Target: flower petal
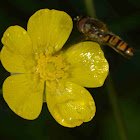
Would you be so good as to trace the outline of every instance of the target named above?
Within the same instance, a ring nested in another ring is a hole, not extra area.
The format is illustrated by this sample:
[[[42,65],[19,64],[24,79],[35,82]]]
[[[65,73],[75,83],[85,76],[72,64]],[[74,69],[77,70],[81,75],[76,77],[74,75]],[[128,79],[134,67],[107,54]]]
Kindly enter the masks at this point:
[[[50,47],[55,50],[52,51],[57,51],[61,49],[64,44],[67,40],[71,32],[73,25],[71,17],[66,13],[62,11],[45,9],[41,9],[31,16],[28,22],[27,29],[28,32],[33,42],[34,46],[34,48],[36,52],[45,51]]]
[[[35,75],[29,74],[21,74],[19,75],[15,75],[8,77],[5,81],[3,85],[3,96],[5,100],[11,109],[13,111],[18,115],[23,118],[31,120],[36,119],[39,115],[41,111],[43,102],[43,98],[44,82],[39,81],[38,79],[33,76]]]
[[[33,66],[35,66],[35,57],[34,59],[33,55],[25,56],[27,55],[20,55],[18,52],[14,51],[14,52],[9,49],[5,46],[4,45],[1,51],[1,61],[4,67],[8,72],[15,73],[31,73],[33,69]]]
[[[64,55],[65,59],[70,63],[70,67],[71,71],[70,70],[71,76],[67,79],[78,84],[85,87],[99,87],[103,85],[104,81],[108,75],[109,67],[107,60],[106,60],[102,51],[100,47],[97,43],[89,41],[87,41],[85,42],[79,43],[72,46],[68,49],[66,51]]]
[[[2,42],[4,45],[1,52],[1,61],[6,70],[12,73],[20,73],[31,72],[32,70],[32,68],[35,64],[34,56],[34,52],[32,47],[32,43],[30,38],[27,32],[22,27],[18,26],[10,26],[5,32],[2,38]]]
[[[30,38],[26,30],[21,27],[16,25],[17,26],[10,26],[4,33],[2,38],[2,42],[4,45],[5,46],[9,49],[14,52],[15,51],[16,51],[21,54],[25,55],[29,55],[29,54],[33,53],[32,43]]]
[[[84,88],[79,85],[76,84],[68,81],[59,81],[57,85],[57,86],[56,90],[50,89],[46,87],[46,99],[49,111],[57,122],[62,125],[66,127],[73,127],[81,125],[83,122],[87,122],[91,120],[94,117],[95,113],[96,110],[94,101],[92,97],[88,91]]]

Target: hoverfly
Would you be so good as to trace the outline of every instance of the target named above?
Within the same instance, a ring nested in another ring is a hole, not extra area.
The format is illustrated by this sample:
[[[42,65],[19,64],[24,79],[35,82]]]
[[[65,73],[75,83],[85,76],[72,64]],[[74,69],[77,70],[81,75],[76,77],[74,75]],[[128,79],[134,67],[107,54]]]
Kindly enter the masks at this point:
[[[97,19],[89,17],[81,17],[81,19],[78,15],[74,20],[77,20],[77,26],[78,30],[84,34],[89,40],[91,40],[101,43],[101,44],[110,46],[112,48],[117,52],[124,56],[128,57],[133,56],[133,48],[131,47],[119,37],[120,36],[115,35],[108,30],[105,24],[101,21]]]

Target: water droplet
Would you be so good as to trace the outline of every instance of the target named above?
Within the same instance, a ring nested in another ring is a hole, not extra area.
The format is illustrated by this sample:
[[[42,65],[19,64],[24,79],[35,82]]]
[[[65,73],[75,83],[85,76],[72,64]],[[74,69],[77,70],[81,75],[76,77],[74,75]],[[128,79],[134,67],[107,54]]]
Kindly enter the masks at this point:
[[[26,33],[26,31],[23,31],[24,36]]]
[[[19,116],[22,112],[20,109],[18,112],[18,114]]]
[[[9,33],[6,33],[6,36],[9,36]]]
[[[94,103],[93,101],[89,101],[89,105],[91,106],[95,104]]]

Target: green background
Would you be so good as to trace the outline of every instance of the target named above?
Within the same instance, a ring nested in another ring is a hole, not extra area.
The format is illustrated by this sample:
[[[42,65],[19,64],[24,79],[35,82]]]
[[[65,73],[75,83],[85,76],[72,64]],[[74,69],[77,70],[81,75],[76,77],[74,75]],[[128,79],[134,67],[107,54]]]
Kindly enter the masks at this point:
[[[73,128],[72,129],[61,126],[55,121],[49,112],[45,103],[42,110],[40,116],[36,120],[32,121],[25,120],[19,117],[11,111],[5,102],[1,94],[0,95],[0,140],[26,140],[30,139],[39,140],[65,140],[63,139],[72,140],[88,139],[101,140],[127,140],[120,137],[122,131],[117,127],[119,123],[115,121],[119,117],[117,113],[113,109],[113,105],[117,99],[120,109],[121,119],[123,123],[124,128],[129,140],[136,140],[140,139],[140,93],[140,51],[135,51],[134,55],[131,59],[127,59],[123,57],[107,46],[103,46],[103,49],[110,66],[110,71],[105,83],[103,87],[98,88],[94,89],[88,89],[91,93],[94,99],[96,104],[97,110],[96,114],[92,121],[83,124],[79,127]],[[106,23],[110,31],[118,35],[122,38],[136,50],[140,50],[140,0],[94,0],[94,5],[96,13],[97,18],[101,20]],[[0,4],[0,39],[4,32],[9,26],[14,25],[20,25],[26,29],[27,22],[30,16],[36,11],[40,9],[45,8],[61,10],[66,12],[73,18],[79,15],[87,15],[87,10],[85,4],[83,0],[3,0]],[[73,43],[81,37],[83,42],[83,36],[77,32],[75,22],[74,24],[74,28],[70,37],[67,43]],[[9,73],[0,65],[0,89],[2,88],[2,84],[5,78],[9,76]],[[2,47],[2,43],[0,43],[0,50]]]

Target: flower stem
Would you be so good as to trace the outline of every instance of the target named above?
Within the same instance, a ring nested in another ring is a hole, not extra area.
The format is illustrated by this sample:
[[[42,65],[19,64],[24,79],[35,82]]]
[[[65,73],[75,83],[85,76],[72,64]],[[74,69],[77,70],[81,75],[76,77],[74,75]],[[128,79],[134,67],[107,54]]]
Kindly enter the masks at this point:
[[[93,0],[84,0],[85,5],[86,9],[88,15],[92,17],[96,17],[95,7],[94,4]]]
[[[116,91],[115,90],[113,81],[110,76],[109,76],[106,81],[105,86],[106,84],[106,88],[110,102],[111,106],[113,110],[113,113],[115,118],[116,124],[118,128],[118,130],[121,140],[128,140],[128,136],[126,132],[124,121],[122,115],[120,107],[118,100]]]
[[[106,87],[108,94],[111,106],[113,110],[114,115],[117,127],[118,127],[118,130],[121,140],[128,140],[128,138],[125,127],[121,112],[121,110],[119,106],[117,95],[116,91],[115,90],[113,82],[110,76],[109,76],[106,81]],[[88,15],[92,17],[96,17],[95,7],[94,4],[94,0],[84,0],[85,5],[86,9]]]
[[[2,89],[0,89],[0,94],[2,94]]]

